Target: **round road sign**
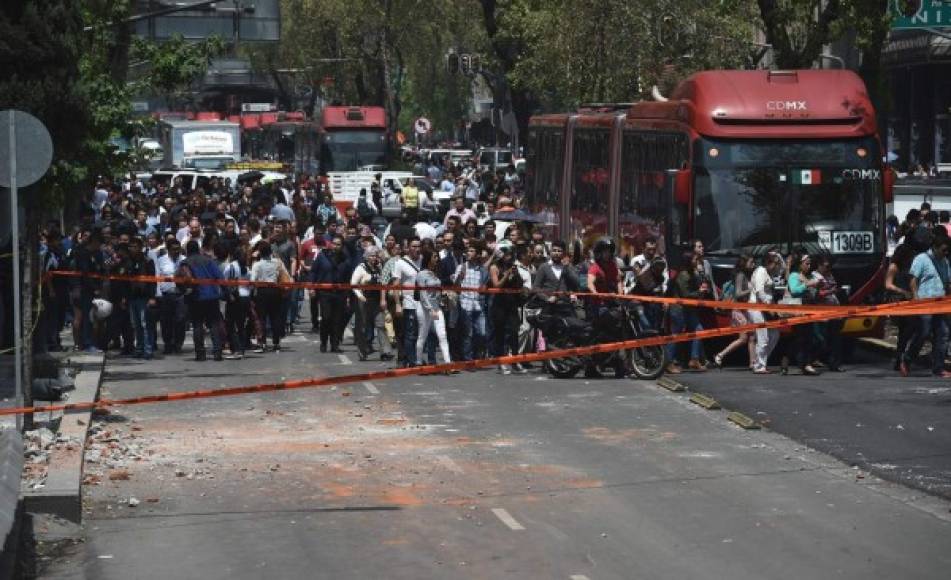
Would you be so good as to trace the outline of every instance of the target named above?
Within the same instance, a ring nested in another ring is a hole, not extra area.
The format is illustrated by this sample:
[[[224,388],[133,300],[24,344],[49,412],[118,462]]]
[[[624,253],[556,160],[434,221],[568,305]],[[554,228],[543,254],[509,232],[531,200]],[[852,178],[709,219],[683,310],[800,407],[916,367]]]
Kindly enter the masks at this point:
[[[424,135],[430,132],[431,128],[431,122],[427,118],[421,117],[416,120],[414,125],[414,129],[417,134]]]
[[[25,187],[38,181],[46,172],[52,160],[53,150],[52,141],[49,133],[41,121],[29,114],[18,110],[0,110],[0,186],[10,187],[12,183],[11,174],[11,155],[15,163],[15,179],[17,187]],[[11,151],[11,126],[13,130],[13,146]]]

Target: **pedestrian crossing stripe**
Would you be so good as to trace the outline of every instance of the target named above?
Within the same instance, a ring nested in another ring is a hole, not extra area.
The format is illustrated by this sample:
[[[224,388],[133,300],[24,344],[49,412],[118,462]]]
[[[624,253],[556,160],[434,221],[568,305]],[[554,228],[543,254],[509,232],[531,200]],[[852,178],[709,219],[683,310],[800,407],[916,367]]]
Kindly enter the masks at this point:
[[[793,183],[799,185],[816,185],[821,184],[821,171],[817,169],[804,169],[802,170],[793,170],[792,175]]]

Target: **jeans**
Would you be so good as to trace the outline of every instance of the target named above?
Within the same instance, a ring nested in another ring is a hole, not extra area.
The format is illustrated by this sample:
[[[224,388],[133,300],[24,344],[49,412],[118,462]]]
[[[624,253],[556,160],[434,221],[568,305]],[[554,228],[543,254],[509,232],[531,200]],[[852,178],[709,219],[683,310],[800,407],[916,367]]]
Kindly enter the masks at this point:
[[[325,349],[329,341],[331,350],[339,349],[340,344],[340,338],[342,334],[342,320],[344,313],[345,305],[345,301],[342,295],[337,292],[331,291],[322,291],[318,294],[319,298],[321,317],[319,332],[320,334],[320,343]]]
[[[904,364],[909,364],[916,359],[924,342],[931,333],[932,336],[932,372],[939,375],[944,369],[944,358],[946,354],[949,330],[946,317],[942,315],[922,315],[917,318],[917,325],[913,326],[909,344],[903,356]]]
[[[196,357],[203,357],[205,353],[204,334],[205,326],[207,326],[211,336],[213,354],[217,356],[221,354],[223,339],[219,332],[221,328],[221,316],[219,306],[219,300],[201,300],[193,302],[189,305],[189,313],[193,328],[193,338]]]
[[[491,312],[492,316],[494,356],[504,356],[518,353],[518,334],[521,321],[518,306],[497,300]]]
[[[416,344],[418,332],[418,327],[416,313],[416,309],[408,309],[404,307],[402,319],[403,323],[403,345],[404,363],[408,366],[414,366],[421,363],[416,359]]]
[[[135,337],[135,353],[148,358],[152,356],[156,345],[155,326],[149,322],[148,303],[148,298],[134,298],[129,300],[129,310]]]
[[[469,361],[474,360],[474,348],[483,349],[486,336],[486,318],[484,310],[470,310],[460,309],[459,314],[460,325],[456,328],[462,332],[462,347],[464,360]],[[478,345],[474,347],[474,339],[477,339]]]
[[[355,313],[356,325],[354,334],[360,356],[366,358],[370,353],[371,346],[376,340],[377,348],[381,354],[391,355],[391,345],[385,333],[384,314],[380,309],[379,297],[372,297],[363,302],[357,301]]]
[[[225,320],[228,338],[233,353],[244,353],[247,342],[246,324],[250,309],[250,297],[234,296],[233,300],[226,302],[225,313]]]
[[[671,334],[678,334],[686,332],[695,332],[703,329],[699,319],[698,312],[695,308],[676,306],[670,308],[670,318]],[[690,342],[690,360],[699,360],[702,355],[702,345],[700,340],[694,340]],[[667,357],[669,362],[676,362],[677,347],[679,343],[672,343],[667,346]]]
[[[266,341],[266,336],[264,332],[270,323],[273,345],[280,346],[280,341],[284,334],[284,326],[286,314],[285,307],[286,301],[282,290],[278,288],[271,288],[263,287],[258,289],[256,298],[257,312],[262,322],[261,326],[262,332],[258,337],[259,345],[264,345]]]
[[[160,298],[160,309],[161,329],[164,347],[166,353],[180,350],[184,342],[186,327],[186,310],[183,296],[178,293],[165,293]]]

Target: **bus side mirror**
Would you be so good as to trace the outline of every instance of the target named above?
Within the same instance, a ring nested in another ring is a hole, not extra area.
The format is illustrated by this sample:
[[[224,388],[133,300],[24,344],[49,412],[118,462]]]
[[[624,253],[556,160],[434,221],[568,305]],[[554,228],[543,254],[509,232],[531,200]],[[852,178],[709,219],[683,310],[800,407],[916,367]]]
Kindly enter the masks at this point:
[[[896,179],[894,170],[886,164],[883,169],[883,195],[885,204],[894,202],[894,187]]]
[[[693,173],[691,169],[682,169],[676,171],[674,175],[674,199],[676,204],[687,206],[689,205],[692,197]]]

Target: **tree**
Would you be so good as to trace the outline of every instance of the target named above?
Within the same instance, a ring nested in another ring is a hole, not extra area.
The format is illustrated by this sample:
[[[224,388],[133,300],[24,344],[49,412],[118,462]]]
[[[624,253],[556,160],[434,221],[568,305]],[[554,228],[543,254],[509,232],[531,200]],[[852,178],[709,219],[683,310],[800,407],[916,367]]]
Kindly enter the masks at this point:
[[[815,0],[757,0],[768,44],[772,45],[774,61],[779,68],[786,69],[810,68],[819,57],[825,44],[831,40],[832,25],[840,18],[842,7],[841,0],[825,0],[818,9]]]
[[[742,67],[749,59],[749,44],[754,35],[752,3],[744,0],[727,0],[717,3],[700,0],[646,0],[636,3],[620,0],[480,0],[484,25],[493,63],[511,84],[511,99],[520,127],[524,128],[530,115],[538,109],[561,110],[573,108],[584,102],[625,102],[647,97],[653,84],[669,89],[675,81],[697,69]]]
[[[158,43],[138,37],[132,40],[131,58],[148,62],[145,72],[137,81],[139,86],[162,96],[170,108],[176,108],[190,101],[189,92],[194,82],[204,74],[213,58],[222,53],[225,45],[220,37],[213,36],[198,42],[186,41],[182,35],[176,33],[168,40]]]
[[[23,328],[30,328],[35,313],[33,308],[38,270],[34,255],[38,246],[38,235],[43,209],[57,207],[68,192],[72,192],[79,178],[83,177],[82,160],[88,158],[86,131],[92,122],[81,81],[79,66],[83,23],[82,14],[77,4],[68,0],[33,2],[26,0],[9,0],[0,6],[0,58],[5,72],[0,78],[0,109],[15,108],[31,113],[44,123],[52,136],[54,151],[53,164],[46,176],[36,184],[20,191],[20,199],[26,215],[21,239],[12,242],[23,244],[24,274],[22,294]],[[32,340],[24,340],[23,385],[32,385],[33,367]],[[29,404],[29,389],[23,398]],[[29,427],[31,423],[27,415],[24,425]]]

